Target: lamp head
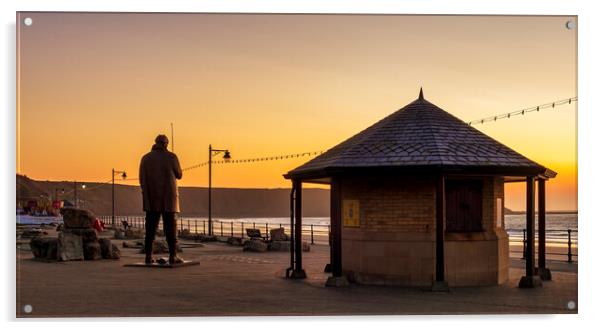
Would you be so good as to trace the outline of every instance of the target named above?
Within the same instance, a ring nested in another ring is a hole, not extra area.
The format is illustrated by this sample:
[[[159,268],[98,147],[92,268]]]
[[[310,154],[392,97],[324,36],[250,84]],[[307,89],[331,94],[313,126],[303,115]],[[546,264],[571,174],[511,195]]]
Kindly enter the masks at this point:
[[[123,172],[122,175],[121,174],[123,180],[124,180],[128,177],[127,176],[126,172]]]
[[[231,157],[230,153],[227,149],[224,153],[223,159],[227,162],[230,161]]]

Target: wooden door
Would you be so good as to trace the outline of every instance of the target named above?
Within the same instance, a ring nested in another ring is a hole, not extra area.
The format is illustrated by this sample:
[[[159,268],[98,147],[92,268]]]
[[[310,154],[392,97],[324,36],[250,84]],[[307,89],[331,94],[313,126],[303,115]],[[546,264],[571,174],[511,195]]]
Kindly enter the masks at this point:
[[[467,232],[482,231],[482,209],[483,197],[482,188],[483,184],[481,180],[446,180],[446,231],[453,232]]]

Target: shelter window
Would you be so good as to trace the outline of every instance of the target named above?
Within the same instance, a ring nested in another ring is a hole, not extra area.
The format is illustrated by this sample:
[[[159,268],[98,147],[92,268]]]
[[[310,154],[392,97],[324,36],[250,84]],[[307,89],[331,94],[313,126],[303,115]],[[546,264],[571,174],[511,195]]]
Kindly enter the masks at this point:
[[[474,232],[483,230],[482,223],[483,185],[482,180],[447,180],[445,189],[446,197],[446,231],[451,232]]]

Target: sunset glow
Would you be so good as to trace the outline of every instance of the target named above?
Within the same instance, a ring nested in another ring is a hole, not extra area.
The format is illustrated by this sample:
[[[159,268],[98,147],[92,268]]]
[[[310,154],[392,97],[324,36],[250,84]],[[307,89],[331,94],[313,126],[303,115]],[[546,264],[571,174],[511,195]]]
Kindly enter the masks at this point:
[[[130,178],[137,178],[140,157],[150,150],[156,134],[170,135],[170,123],[174,123],[175,150],[183,167],[207,161],[207,146],[230,150],[234,160],[326,150],[416,99],[421,86],[427,99],[460,119],[468,121],[577,96],[577,29],[568,30],[564,24],[575,17],[343,15],[127,14],[69,13],[22,13],[18,18],[18,87],[17,171],[34,179],[49,180],[108,181],[113,168],[127,171]],[[536,162],[558,172],[558,177],[547,184],[547,197],[549,210],[577,210],[577,102],[474,127]],[[213,185],[219,187],[291,187],[281,175],[312,158],[304,157],[276,161],[214,165]],[[506,184],[506,207],[524,210],[524,184]],[[180,186],[207,186],[207,167],[185,171]],[[30,27],[21,23],[26,16],[34,21]]]

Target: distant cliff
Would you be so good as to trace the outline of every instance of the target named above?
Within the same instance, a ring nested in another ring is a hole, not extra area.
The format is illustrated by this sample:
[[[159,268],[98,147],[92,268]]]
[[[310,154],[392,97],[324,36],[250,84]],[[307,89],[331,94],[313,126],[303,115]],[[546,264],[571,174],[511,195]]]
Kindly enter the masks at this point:
[[[235,218],[240,217],[288,217],[290,213],[290,189],[252,189],[230,188],[212,188],[213,207],[212,212],[215,217]],[[36,181],[21,175],[17,175],[17,198],[29,199],[38,198],[43,194],[52,198],[57,194],[58,199],[62,199],[72,202],[74,198],[73,189],[73,182],[63,181]],[[98,215],[109,215],[111,211],[111,185],[92,182],[78,182],[77,196],[80,206],[84,205]],[[179,187],[181,216],[207,216],[208,188],[197,187]],[[142,199],[140,188],[136,186],[121,185],[115,184],[115,207],[117,215],[142,215]],[[311,188],[303,190],[303,215],[309,217],[329,217],[329,190]],[[81,189],[81,184],[86,184],[86,189]]]

